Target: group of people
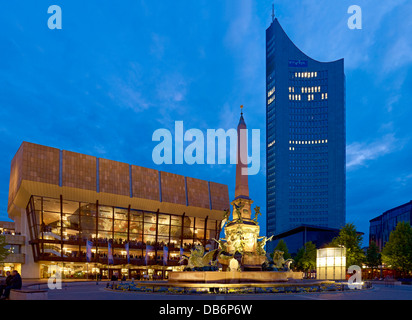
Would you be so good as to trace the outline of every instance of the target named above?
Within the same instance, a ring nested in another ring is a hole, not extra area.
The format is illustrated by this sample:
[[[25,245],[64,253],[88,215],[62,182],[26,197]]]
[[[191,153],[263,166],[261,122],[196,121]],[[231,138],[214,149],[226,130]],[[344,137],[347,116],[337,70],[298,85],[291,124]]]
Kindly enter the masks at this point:
[[[11,275],[10,271],[6,271],[6,278],[4,282],[5,283],[1,283],[0,288],[0,299],[8,299],[10,294],[11,289],[16,289],[18,290],[22,288],[22,279],[18,271],[14,270]]]

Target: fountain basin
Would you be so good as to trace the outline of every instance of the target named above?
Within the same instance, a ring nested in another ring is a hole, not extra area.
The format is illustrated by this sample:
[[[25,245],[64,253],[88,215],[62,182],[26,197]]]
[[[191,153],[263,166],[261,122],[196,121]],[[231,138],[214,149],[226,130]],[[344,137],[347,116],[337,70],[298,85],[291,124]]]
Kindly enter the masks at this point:
[[[168,282],[201,283],[263,283],[286,282],[290,279],[296,280],[300,280],[304,277],[302,272],[284,271],[243,271],[245,272],[231,271],[185,271],[181,272],[170,272]]]

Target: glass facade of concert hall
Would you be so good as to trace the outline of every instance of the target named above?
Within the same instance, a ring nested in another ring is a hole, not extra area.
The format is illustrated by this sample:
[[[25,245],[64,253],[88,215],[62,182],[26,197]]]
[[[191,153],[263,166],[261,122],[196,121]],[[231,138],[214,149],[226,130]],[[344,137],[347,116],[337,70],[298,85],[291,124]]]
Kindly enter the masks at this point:
[[[109,261],[108,247],[111,243],[114,266],[127,266],[133,270],[134,266],[156,265],[163,266],[179,266],[180,248],[188,252],[195,244],[215,246],[213,238],[218,239],[220,225],[217,220],[186,216],[144,211],[131,208],[122,208],[96,203],[87,203],[62,199],[56,199],[38,196],[32,196],[26,209],[29,223],[30,243],[33,247],[34,261],[87,262],[86,254],[87,250],[86,245],[88,240],[92,242],[92,254],[89,263],[100,266],[94,269],[102,269],[103,277],[108,277]],[[67,265],[64,271],[65,276],[82,276],[76,270]],[[44,275],[50,273],[43,268]],[[126,250],[127,243],[129,247],[129,255]],[[137,267],[134,273],[139,272]]]

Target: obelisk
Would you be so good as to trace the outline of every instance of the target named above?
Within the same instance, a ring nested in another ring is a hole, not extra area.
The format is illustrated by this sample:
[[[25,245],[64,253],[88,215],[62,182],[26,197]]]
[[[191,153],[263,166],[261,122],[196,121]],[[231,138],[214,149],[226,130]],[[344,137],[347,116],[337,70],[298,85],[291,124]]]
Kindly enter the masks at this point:
[[[244,207],[241,209],[241,215],[242,219],[251,219],[251,205],[253,202],[249,197],[248,174],[248,166],[247,162],[248,154],[247,127],[243,115],[243,104],[241,107],[241,114],[238,126],[237,127],[237,154],[236,175],[235,194],[235,198],[232,202],[233,208],[233,220],[237,220],[237,207]]]

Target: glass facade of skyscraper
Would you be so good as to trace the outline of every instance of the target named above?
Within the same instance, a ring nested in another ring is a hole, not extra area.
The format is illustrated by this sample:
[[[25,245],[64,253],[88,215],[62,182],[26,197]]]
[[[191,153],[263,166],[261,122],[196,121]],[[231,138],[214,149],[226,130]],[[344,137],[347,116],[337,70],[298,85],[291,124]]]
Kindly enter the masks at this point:
[[[389,241],[390,233],[397,228],[396,227],[399,222],[404,222],[412,224],[412,201],[391,209],[385,212],[381,215],[371,220],[370,219],[369,240],[371,242],[375,242],[379,249],[382,250],[387,242]]]
[[[340,228],[345,222],[345,80],[343,59],[325,63],[314,60],[300,51],[288,37],[276,18],[266,32],[266,52],[267,152],[267,235],[279,234],[303,224],[334,228]]]

